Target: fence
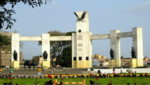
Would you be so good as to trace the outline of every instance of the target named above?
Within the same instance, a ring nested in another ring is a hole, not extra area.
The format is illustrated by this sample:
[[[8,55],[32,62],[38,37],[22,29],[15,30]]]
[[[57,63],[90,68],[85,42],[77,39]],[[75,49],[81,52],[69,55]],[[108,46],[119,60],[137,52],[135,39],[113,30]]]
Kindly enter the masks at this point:
[[[62,84],[78,84],[85,85],[85,80],[83,78],[82,82],[62,82]],[[60,82],[57,82],[56,78],[54,81],[54,85],[60,84]]]

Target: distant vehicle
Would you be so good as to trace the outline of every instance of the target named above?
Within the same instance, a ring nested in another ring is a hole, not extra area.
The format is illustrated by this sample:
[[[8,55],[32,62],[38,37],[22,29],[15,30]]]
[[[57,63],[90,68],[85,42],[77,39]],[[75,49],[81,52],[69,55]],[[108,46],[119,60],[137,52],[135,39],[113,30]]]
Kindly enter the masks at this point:
[[[10,66],[5,66],[6,68],[10,68]]]
[[[24,69],[27,65],[30,69],[32,65],[34,67],[38,65],[33,62],[28,60],[27,59],[24,63]]]
[[[148,60],[147,65],[150,65],[150,61],[149,62]]]

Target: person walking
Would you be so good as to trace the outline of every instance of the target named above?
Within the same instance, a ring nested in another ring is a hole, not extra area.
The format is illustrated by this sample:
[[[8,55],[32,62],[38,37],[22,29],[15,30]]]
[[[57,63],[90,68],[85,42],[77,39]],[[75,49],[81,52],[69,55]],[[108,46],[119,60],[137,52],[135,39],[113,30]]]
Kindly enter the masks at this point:
[[[101,70],[98,70],[98,74],[101,74]]]
[[[0,68],[0,74],[2,74],[2,70],[3,71],[1,67]]]
[[[54,73],[55,69],[53,67],[51,72]]]
[[[113,74],[115,74],[115,68],[113,68]]]
[[[37,70],[38,70],[38,75],[41,76],[41,68],[39,66]]]
[[[123,73],[123,68],[121,66],[121,72],[119,73]]]
[[[10,72],[11,76],[14,70],[11,66]]]

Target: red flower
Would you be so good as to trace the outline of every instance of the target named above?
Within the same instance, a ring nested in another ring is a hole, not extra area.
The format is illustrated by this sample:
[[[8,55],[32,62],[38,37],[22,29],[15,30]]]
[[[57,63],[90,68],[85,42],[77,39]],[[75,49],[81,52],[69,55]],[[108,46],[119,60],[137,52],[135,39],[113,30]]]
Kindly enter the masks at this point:
[[[48,73],[48,78],[52,78],[53,77],[49,74]]]
[[[146,76],[148,73],[145,73]]]
[[[128,73],[131,74],[131,72]]]
[[[14,77],[9,77],[10,80],[14,79],[12,78]]]
[[[96,78],[97,81],[99,78]]]
[[[115,72],[112,73],[117,74]]]

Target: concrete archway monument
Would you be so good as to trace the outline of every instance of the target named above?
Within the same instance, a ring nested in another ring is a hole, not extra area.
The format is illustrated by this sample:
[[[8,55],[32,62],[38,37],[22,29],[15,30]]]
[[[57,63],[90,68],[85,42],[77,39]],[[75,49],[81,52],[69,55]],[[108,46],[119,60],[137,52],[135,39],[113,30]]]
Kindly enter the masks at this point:
[[[104,34],[92,35],[91,31],[90,33],[89,30],[89,16],[88,12],[84,11],[80,11],[82,12],[77,12],[73,13],[76,15],[76,33],[72,33],[72,36],[50,36],[50,34],[46,33],[42,34],[42,36],[32,37],[33,36],[27,37],[22,37],[17,33],[12,33],[11,54],[12,54],[11,57],[12,67],[13,65],[14,69],[19,69],[19,52],[20,48],[19,47],[20,41],[41,41],[42,43],[42,53],[41,53],[43,58],[42,65],[42,67],[46,69],[50,68],[50,42],[53,41],[72,41],[72,68],[92,68],[92,40],[106,39],[110,39],[110,49],[112,50],[111,53],[111,57],[113,57],[109,62],[109,68],[117,67],[121,67],[121,61],[120,56],[121,58],[120,47],[120,38],[132,37],[134,52],[134,53],[136,57],[137,58],[131,59],[130,63],[131,62],[130,66],[131,68],[138,67],[142,67],[143,65],[143,43],[142,28],[136,27],[132,29],[132,32],[122,32],[122,33],[118,30],[111,30],[109,34]],[[17,59],[16,56],[14,58],[14,54],[16,54],[17,52]]]

